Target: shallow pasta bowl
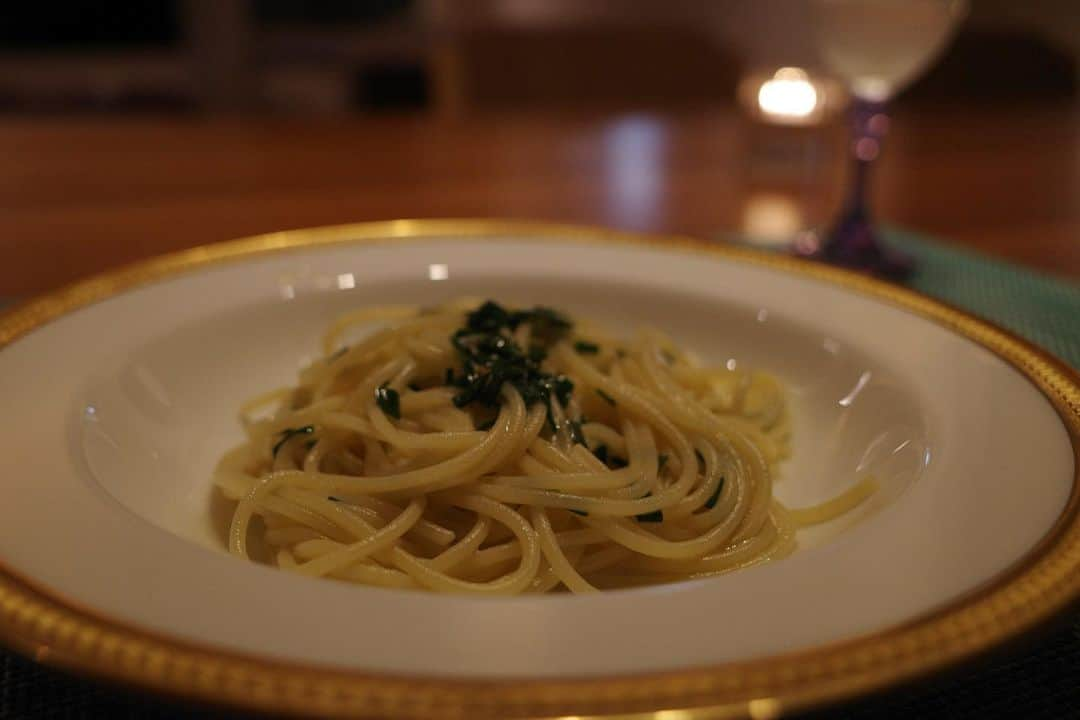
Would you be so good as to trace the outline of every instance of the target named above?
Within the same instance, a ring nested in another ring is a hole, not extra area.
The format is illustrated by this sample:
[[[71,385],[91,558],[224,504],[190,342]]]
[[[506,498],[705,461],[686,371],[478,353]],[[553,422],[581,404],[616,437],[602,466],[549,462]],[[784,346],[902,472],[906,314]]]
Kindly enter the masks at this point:
[[[1080,391],[1075,374],[1050,356],[995,327],[908,291],[824,267],[690,240],[530,223],[452,220],[388,222],[278,233],[174,254],[95,278],[25,305],[0,320],[0,392],[11,420],[0,440],[0,634],[8,644],[45,662],[200,700],[308,714],[487,717],[579,715],[686,710],[666,717],[765,716],[847,698],[950,666],[1026,632],[1066,609],[1080,595],[1080,525],[1076,467],[1080,442]],[[546,304],[588,314],[618,329],[655,324],[711,362],[763,368],[783,379],[792,397],[794,448],[775,491],[789,506],[813,505],[872,475],[881,489],[856,511],[800,535],[798,551],[785,559],[710,579],[585,596],[474,598],[367,588],[292,575],[226,555],[210,476],[217,458],[240,437],[235,412],[245,398],[289,381],[316,352],[321,331],[338,312],[373,303],[433,303],[464,294]]]

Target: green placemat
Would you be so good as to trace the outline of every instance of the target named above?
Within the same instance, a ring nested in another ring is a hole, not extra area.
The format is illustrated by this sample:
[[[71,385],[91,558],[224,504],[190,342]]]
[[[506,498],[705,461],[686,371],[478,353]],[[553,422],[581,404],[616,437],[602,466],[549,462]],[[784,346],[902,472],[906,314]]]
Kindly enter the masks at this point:
[[[1011,330],[1048,350],[1075,367],[1080,368],[1080,283],[1056,279],[991,258],[931,241],[907,231],[890,228],[885,235],[891,244],[913,256],[918,263],[916,272],[908,285],[914,289],[972,312]]]

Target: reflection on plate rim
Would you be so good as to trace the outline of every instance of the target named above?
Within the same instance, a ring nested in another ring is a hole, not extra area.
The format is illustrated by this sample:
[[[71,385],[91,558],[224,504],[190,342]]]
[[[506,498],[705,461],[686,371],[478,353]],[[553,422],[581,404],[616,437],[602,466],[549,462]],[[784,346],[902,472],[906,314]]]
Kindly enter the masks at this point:
[[[464,219],[458,220],[398,220],[278,232],[164,255],[91,278],[26,303],[0,318],[0,348],[58,317],[132,288],[223,262],[247,259],[263,253],[342,243],[368,244],[409,239],[489,239],[501,236],[543,237],[547,241],[623,243],[677,249],[766,267],[827,282],[868,298],[889,302],[936,323],[988,349],[1027,377],[1055,408],[1071,439],[1074,461],[1073,487],[1067,505],[1047,535],[1016,564],[978,589],[933,612],[891,628],[812,649],[767,658],[675,672],[593,679],[489,682],[330,671],[191,645],[124,625],[41,588],[0,564],[0,640],[37,660],[105,678],[192,699],[304,714],[489,717],[643,713],[643,718],[660,709],[675,710],[669,720],[738,716],[767,717],[864,693],[956,664],[1048,621],[1080,597],[1080,375],[1053,356],[993,324],[909,290],[849,272],[795,259],[683,237],[644,235],[597,228],[536,222]]]

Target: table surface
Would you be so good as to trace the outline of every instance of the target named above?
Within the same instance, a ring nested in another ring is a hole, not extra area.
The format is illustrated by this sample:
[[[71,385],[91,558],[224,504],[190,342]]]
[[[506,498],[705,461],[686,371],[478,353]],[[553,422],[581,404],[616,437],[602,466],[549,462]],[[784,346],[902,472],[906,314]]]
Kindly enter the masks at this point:
[[[826,223],[839,205],[846,163],[844,130],[839,121],[815,130],[771,128],[754,122],[732,108],[691,114],[555,115],[490,115],[450,121],[407,116],[341,118],[147,117],[4,118],[0,127],[0,296],[26,296],[125,262],[180,248],[278,229],[386,218],[488,216],[519,217],[711,236],[727,231],[780,234]],[[874,207],[880,219],[1073,279],[1080,276],[1080,111],[1070,106],[1004,109],[923,108],[897,111],[873,183]]]
[[[284,228],[396,217],[479,216],[523,217],[710,236],[731,232],[776,234],[826,223],[841,199],[845,137],[839,125],[812,131],[769,129],[725,110],[688,116],[632,115],[609,117],[490,117],[436,122],[415,118],[303,119],[187,118],[1,119],[0,129],[0,298],[31,294],[127,261],[174,249]],[[1075,109],[1055,107],[989,112],[959,109],[897,113],[874,183],[874,205],[883,220],[1074,280],[1080,275],[1080,116]],[[1029,643],[919,688],[905,688],[843,708],[842,717],[949,717],[985,710],[1032,717],[1057,717],[1080,701],[1075,673],[1080,652],[1080,626],[1074,620]],[[0,716],[64,717],[94,714],[135,717],[198,717],[180,706],[57,674],[0,650]],[[965,265],[965,272],[986,279],[984,271]]]

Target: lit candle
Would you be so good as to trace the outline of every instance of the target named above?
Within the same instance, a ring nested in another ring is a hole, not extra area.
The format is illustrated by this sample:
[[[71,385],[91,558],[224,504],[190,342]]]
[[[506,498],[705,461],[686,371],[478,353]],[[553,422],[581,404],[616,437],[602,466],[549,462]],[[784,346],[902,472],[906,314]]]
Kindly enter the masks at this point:
[[[818,92],[805,71],[799,68],[785,67],[776,71],[772,77],[761,84],[757,97],[758,104],[762,112],[777,119],[802,121],[810,117],[818,107]]]
[[[754,116],[769,124],[802,126],[820,124],[825,117],[842,99],[842,90],[834,82],[827,79],[813,76],[804,68],[785,66],[771,72],[749,74],[740,84],[739,95],[743,105]]]

